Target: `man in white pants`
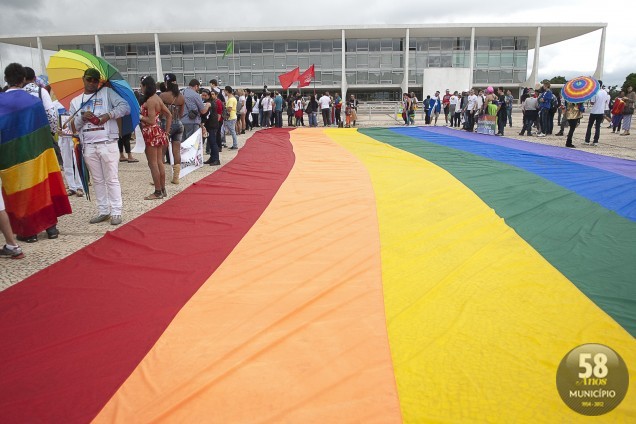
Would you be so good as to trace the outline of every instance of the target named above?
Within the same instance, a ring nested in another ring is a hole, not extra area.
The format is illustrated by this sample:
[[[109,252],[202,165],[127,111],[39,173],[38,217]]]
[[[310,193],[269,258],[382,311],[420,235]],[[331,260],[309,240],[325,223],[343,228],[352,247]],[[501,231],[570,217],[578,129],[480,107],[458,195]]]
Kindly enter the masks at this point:
[[[88,221],[92,224],[102,222],[110,219],[111,225],[119,225],[122,221],[122,203],[121,188],[118,176],[119,152],[117,142],[119,135],[119,131],[116,119],[130,114],[130,107],[127,102],[111,89],[105,86],[99,89],[100,75],[96,69],[89,68],[84,73],[83,80],[85,89],[83,93],[72,100],[70,110],[72,116],[76,111],[80,111],[75,115],[73,123],[82,144],[84,159],[92,177],[94,191],[99,214]]]
[[[66,122],[70,119],[70,114],[59,101],[53,102],[60,120],[60,124],[58,132],[59,139],[58,143],[63,161],[63,173],[67,186],[67,195],[72,196],[83,197],[84,193],[74,151],[74,144],[72,140],[72,133],[71,124]]]

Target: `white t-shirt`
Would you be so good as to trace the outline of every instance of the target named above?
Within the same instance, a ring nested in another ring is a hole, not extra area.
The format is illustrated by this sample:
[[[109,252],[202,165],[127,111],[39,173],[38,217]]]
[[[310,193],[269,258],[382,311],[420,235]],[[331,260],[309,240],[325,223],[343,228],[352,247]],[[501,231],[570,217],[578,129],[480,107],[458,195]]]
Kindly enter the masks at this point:
[[[271,97],[267,96],[264,96],[261,101],[262,110],[265,112],[266,111],[271,111],[272,109],[272,101]]]
[[[329,96],[323,95],[319,100],[318,102],[320,106],[321,109],[328,109],[330,106],[330,102],[331,100]]]
[[[243,95],[239,97],[239,106],[240,104],[239,114],[243,114],[246,113],[247,109],[246,108],[246,97]]]
[[[256,98],[255,97],[253,104],[252,110],[252,114],[257,114],[259,113],[260,103],[260,99]]]
[[[590,111],[590,114],[604,114],[606,107],[605,105],[606,101],[609,102],[609,96],[606,91],[601,89],[597,93],[591,100],[592,103],[594,103]]]
[[[302,101],[299,99],[294,102],[294,111],[302,110],[303,109],[302,105]]]
[[[458,97],[454,95],[453,94],[450,98],[450,104],[451,106],[454,105],[457,107],[455,108],[459,107],[459,104]]]
[[[72,103],[75,107],[75,110],[79,109],[82,104],[81,110],[78,114],[82,112],[90,111],[96,116],[100,116],[108,113],[108,101],[105,90],[99,90],[94,96],[90,94],[83,94],[73,99]],[[105,124],[101,125],[95,125],[87,121],[79,132],[82,143],[89,144],[94,142],[108,140],[109,138],[108,130]]]
[[[477,96],[473,94],[474,95],[469,95],[467,101],[467,111],[471,111],[475,110],[477,102]]]

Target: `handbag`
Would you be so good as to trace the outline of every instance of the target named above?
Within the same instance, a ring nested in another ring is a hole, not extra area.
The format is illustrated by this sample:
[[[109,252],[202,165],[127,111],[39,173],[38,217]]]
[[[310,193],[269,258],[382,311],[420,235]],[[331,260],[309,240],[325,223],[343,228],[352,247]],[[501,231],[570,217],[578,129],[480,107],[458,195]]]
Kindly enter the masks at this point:
[[[622,114],[625,115],[633,115],[634,113],[634,107],[632,106],[624,106]]]

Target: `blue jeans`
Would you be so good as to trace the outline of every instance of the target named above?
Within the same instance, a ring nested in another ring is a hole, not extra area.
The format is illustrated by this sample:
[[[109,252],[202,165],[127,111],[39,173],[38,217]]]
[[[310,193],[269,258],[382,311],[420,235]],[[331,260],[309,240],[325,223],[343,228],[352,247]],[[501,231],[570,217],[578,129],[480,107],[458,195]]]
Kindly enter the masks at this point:
[[[317,112],[313,112],[309,113],[309,126],[312,127],[317,127],[318,125],[317,116]]]
[[[509,126],[512,126],[512,107],[508,107],[507,110],[507,117]]]
[[[224,122],[226,133],[227,135],[228,131],[232,136],[233,141],[232,148],[238,148],[238,141],[236,131],[236,119],[232,119],[234,120],[228,120]]]
[[[547,135],[550,131],[549,116],[550,116],[548,108],[541,108],[540,112],[541,132],[542,133]]]
[[[275,127],[279,128],[282,127],[282,110],[276,110],[274,111],[275,115]]]

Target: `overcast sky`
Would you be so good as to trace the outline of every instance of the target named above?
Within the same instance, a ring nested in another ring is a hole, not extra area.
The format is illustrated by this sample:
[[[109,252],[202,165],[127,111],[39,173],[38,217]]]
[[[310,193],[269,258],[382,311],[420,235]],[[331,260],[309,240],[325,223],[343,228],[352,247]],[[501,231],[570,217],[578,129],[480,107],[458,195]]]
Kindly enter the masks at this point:
[[[292,2],[264,0],[243,0],[236,2],[195,2],[179,7],[180,3],[174,0],[130,1],[111,0],[104,2],[69,0],[0,0],[0,34],[30,35],[63,32],[86,33],[119,31],[164,30],[191,28],[201,29],[243,27],[269,27],[384,24],[459,23],[608,22],[604,74],[605,85],[622,84],[629,73],[636,72],[636,39],[634,25],[626,12],[635,10],[634,3],[628,0],[595,1],[591,0],[529,1],[477,2],[473,0],[442,0],[433,2],[422,0],[401,0],[397,2],[349,0],[319,0],[311,2]],[[580,75],[591,75],[595,70],[601,34],[600,30],[593,33],[541,49],[539,79],[562,75],[569,78]],[[0,56],[3,66],[13,61],[38,65],[37,55],[0,44]],[[532,65],[532,50],[529,55],[529,70]]]

